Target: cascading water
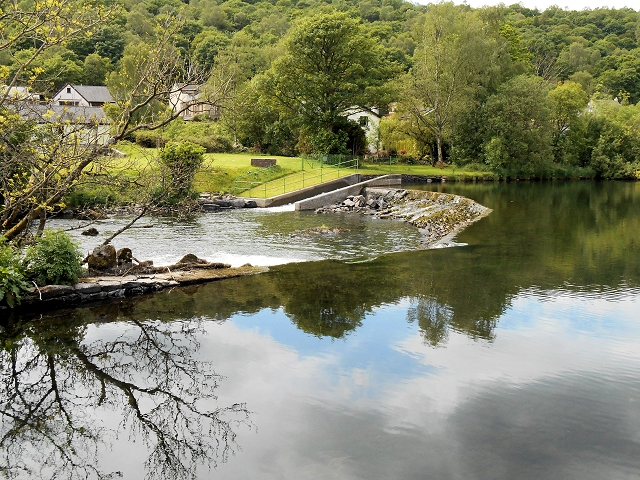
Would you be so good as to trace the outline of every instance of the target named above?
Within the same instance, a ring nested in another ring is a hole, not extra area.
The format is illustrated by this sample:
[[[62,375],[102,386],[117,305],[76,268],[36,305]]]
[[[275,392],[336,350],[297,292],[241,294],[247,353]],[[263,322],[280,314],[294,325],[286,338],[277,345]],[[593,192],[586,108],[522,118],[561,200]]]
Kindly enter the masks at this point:
[[[419,246],[421,237],[417,228],[396,220],[383,220],[357,215],[344,214],[316,215],[312,212],[293,211],[293,205],[261,209],[244,209],[198,215],[188,220],[181,220],[165,217],[143,218],[131,229],[116,237],[112,243],[116,249],[126,247],[131,248],[135,257],[140,260],[153,260],[155,265],[170,265],[189,252],[211,261],[217,261],[239,266],[248,263],[255,265],[269,266],[287,263],[328,259],[353,260],[366,260],[387,253],[412,250]],[[126,217],[115,217],[95,222],[92,226],[101,233],[96,237],[81,236],[82,229],[76,229],[69,232],[80,245],[83,251],[88,252],[101,243],[108,235],[124,225],[130,219]],[[52,219],[47,225],[52,228],[69,229],[88,223],[77,220]],[[139,228],[150,223],[152,228]]]

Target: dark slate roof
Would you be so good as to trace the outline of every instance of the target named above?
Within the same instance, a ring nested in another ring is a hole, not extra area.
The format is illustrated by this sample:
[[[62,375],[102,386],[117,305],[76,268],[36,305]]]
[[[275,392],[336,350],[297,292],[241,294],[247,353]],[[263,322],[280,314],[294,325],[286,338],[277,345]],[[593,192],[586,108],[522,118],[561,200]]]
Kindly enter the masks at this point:
[[[106,86],[99,86],[77,85],[71,85],[81,96],[89,102],[98,102],[109,103],[113,101],[113,100]]]
[[[87,124],[91,125],[98,124],[108,124],[109,120],[102,108],[98,107],[68,106],[64,106],[47,104],[24,104],[15,109],[23,118],[27,118],[41,124],[68,120],[80,124]]]

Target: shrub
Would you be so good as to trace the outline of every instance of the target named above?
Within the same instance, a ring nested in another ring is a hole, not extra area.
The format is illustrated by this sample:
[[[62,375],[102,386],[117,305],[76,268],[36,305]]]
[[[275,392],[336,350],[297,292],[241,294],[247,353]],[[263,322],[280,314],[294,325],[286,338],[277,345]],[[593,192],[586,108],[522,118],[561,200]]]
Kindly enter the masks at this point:
[[[163,137],[160,132],[152,131],[140,130],[134,133],[135,142],[139,145],[146,148],[151,148],[164,147],[167,142]]]
[[[7,244],[5,238],[0,236],[0,304],[5,303],[11,308],[20,303],[21,299],[21,293],[30,287],[25,280],[24,271],[21,264],[20,257],[17,251]]]
[[[227,138],[211,135],[207,135],[205,136],[188,136],[184,138],[184,140],[201,146],[206,149],[206,153],[223,153],[232,151],[233,149],[231,142]]]
[[[178,199],[186,197],[192,191],[194,177],[204,161],[205,148],[190,142],[170,142],[160,151],[159,161],[166,169],[169,194],[171,198]]]
[[[47,229],[32,245],[28,247],[23,261],[27,277],[39,285],[60,284],[66,284],[71,285],[77,282],[78,276],[82,271],[82,255],[77,244],[71,240],[70,236],[64,232]]]

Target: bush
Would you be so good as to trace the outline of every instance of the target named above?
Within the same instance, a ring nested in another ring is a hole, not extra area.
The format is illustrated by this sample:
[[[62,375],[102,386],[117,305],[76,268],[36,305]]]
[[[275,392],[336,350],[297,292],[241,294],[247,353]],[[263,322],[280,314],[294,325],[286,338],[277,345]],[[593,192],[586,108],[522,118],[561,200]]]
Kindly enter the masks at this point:
[[[135,142],[139,145],[146,148],[151,148],[164,147],[167,142],[163,137],[160,132],[154,131],[140,130],[134,133]]]
[[[184,138],[184,140],[201,146],[205,148],[207,153],[224,153],[232,151],[233,149],[231,142],[227,139],[223,137],[219,137],[211,135],[198,137],[196,136],[188,136]]]
[[[62,284],[72,285],[76,283],[79,275],[82,271],[82,255],[77,244],[71,240],[70,236],[64,232],[47,229],[32,245],[28,247],[23,261],[27,278],[34,281],[39,285]]]
[[[122,203],[122,192],[111,186],[99,186],[93,187],[84,185],[75,187],[64,199],[65,206],[69,208],[85,208],[106,207],[114,204]]]
[[[0,237],[0,304],[5,303],[11,308],[20,303],[21,299],[21,293],[30,287],[25,280],[24,272],[18,252],[6,243],[5,237]]]
[[[192,190],[194,177],[204,161],[205,148],[190,142],[169,142],[160,153],[159,161],[166,169],[168,175],[166,180],[168,184],[169,196],[174,199],[186,198]]]

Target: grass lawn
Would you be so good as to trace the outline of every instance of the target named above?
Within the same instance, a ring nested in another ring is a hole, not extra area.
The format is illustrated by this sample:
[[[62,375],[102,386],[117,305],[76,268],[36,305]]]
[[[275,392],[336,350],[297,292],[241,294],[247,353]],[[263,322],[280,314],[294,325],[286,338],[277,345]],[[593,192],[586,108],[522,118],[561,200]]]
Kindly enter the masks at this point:
[[[195,176],[195,187],[198,192],[229,192],[246,197],[269,197],[293,191],[354,173],[369,174],[379,174],[398,173],[433,176],[446,176],[451,180],[461,180],[473,178],[494,178],[493,173],[485,171],[473,171],[452,167],[439,168],[425,165],[389,164],[364,164],[357,170],[350,168],[341,168],[304,161],[298,157],[288,157],[261,155],[246,153],[214,153],[205,155],[204,169]],[[144,148],[129,142],[116,144],[116,148],[126,154],[125,158],[115,159],[111,167],[124,173],[156,168],[155,159],[157,155],[157,148]],[[251,166],[251,157],[273,158],[277,159],[277,167],[266,169]]]
[[[439,177],[445,176],[451,181],[462,181],[476,179],[494,179],[493,172],[470,170],[452,167],[439,168],[427,165],[387,164],[366,164],[357,169],[351,168],[340,168],[324,165],[321,169],[317,167],[311,168],[305,164],[305,169],[267,182],[262,182],[250,189],[239,193],[242,197],[266,198],[290,192],[355,173],[360,173],[365,175],[404,174],[419,175]]]

